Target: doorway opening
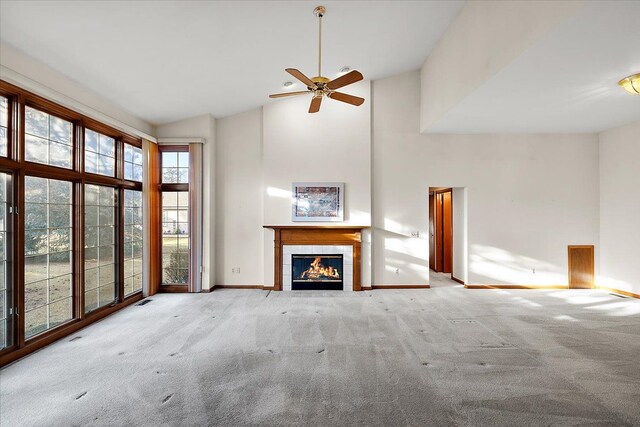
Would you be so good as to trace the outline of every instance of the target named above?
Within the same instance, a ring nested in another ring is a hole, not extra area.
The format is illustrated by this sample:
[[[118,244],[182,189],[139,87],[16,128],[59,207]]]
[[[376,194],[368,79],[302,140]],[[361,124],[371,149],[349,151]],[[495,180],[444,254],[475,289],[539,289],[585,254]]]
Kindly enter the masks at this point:
[[[452,274],[453,258],[453,231],[452,188],[430,188],[429,197],[429,236],[430,252],[429,265],[431,270],[440,273]]]
[[[455,187],[429,187],[429,266],[430,284],[454,284],[454,282],[465,285],[467,273],[467,234],[466,189]]]

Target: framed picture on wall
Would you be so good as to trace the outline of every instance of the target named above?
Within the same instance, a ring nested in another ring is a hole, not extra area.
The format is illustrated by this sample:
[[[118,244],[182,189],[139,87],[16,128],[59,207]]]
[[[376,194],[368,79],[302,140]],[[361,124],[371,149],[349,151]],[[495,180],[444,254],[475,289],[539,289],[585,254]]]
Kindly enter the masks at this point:
[[[292,184],[292,221],[303,222],[338,222],[344,220],[344,183],[321,183],[299,182]]]

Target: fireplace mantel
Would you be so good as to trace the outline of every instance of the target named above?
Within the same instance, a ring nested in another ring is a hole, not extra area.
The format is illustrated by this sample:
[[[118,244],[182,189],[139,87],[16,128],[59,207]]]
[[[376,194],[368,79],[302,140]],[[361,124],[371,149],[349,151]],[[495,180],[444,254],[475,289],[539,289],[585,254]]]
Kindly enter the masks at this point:
[[[283,245],[351,245],[353,248],[353,291],[361,291],[361,233],[363,229],[369,228],[369,226],[343,225],[265,225],[264,228],[274,229],[274,290],[282,290],[283,280]]]

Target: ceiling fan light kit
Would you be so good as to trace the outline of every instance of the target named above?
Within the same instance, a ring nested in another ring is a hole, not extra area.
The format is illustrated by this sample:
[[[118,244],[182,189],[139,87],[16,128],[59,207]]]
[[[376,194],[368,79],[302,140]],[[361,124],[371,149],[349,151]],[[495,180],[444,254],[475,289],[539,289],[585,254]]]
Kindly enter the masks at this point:
[[[636,95],[640,95],[640,73],[639,73],[626,77],[619,81],[618,84],[628,92]]]
[[[275,94],[270,95],[270,98],[278,98],[301,95],[310,93],[313,95],[308,113],[315,113],[319,111],[322,101],[324,97],[354,105],[359,106],[365,102],[363,98],[335,91],[340,88],[362,80],[363,76],[360,72],[353,70],[333,80],[326,77],[322,76],[322,19],[326,12],[325,6],[318,6],[313,10],[314,14],[319,20],[318,69],[318,75],[314,77],[310,78],[295,68],[287,68],[286,71],[307,86],[307,91],[292,92]]]

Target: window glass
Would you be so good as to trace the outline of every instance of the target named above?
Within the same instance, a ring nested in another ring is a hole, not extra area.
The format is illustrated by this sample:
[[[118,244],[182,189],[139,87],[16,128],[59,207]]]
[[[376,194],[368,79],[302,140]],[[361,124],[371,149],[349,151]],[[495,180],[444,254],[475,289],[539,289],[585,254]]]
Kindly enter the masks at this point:
[[[89,312],[98,308],[112,303],[116,297],[116,213],[116,189],[109,187],[87,184],[85,188],[85,257],[84,261],[85,275],[84,291],[85,305],[85,312]]]
[[[96,132],[89,129],[85,129],[85,172],[109,176],[115,176],[115,168],[116,142],[114,138]]]
[[[8,195],[7,188],[10,183],[9,175],[5,173],[0,173],[0,350],[8,346],[8,309],[9,305],[7,288],[8,278],[8,270],[7,247],[10,243],[8,239],[8,209],[9,205],[7,195]]]
[[[5,97],[0,96],[0,156],[7,156],[8,152],[8,145],[9,137],[8,133],[9,119],[9,100]]]
[[[162,194],[162,228],[163,232],[162,241],[162,255],[163,275],[162,282],[166,284],[186,284],[189,280],[189,249],[190,245],[189,238],[189,192],[178,192],[164,191]]]
[[[189,183],[189,152],[162,152],[162,183]]]
[[[72,146],[73,124],[70,122],[28,106],[25,106],[25,160],[70,169],[72,166]]]
[[[125,143],[124,148],[124,175],[125,179],[135,181],[141,182],[143,177],[142,154],[142,149]]]
[[[70,182],[34,177],[25,177],[25,237],[24,241],[25,259],[24,273],[25,277],[25,336],[28,338],[72,319],[72,249],[71,245],[72,227],[72,186]]]
[[[142,290],[143,278],[143,235],[142,212],[142,192],[133,190],[125,190],[124,199],[125,219],[124,228],[124,286],[126,295]]]

